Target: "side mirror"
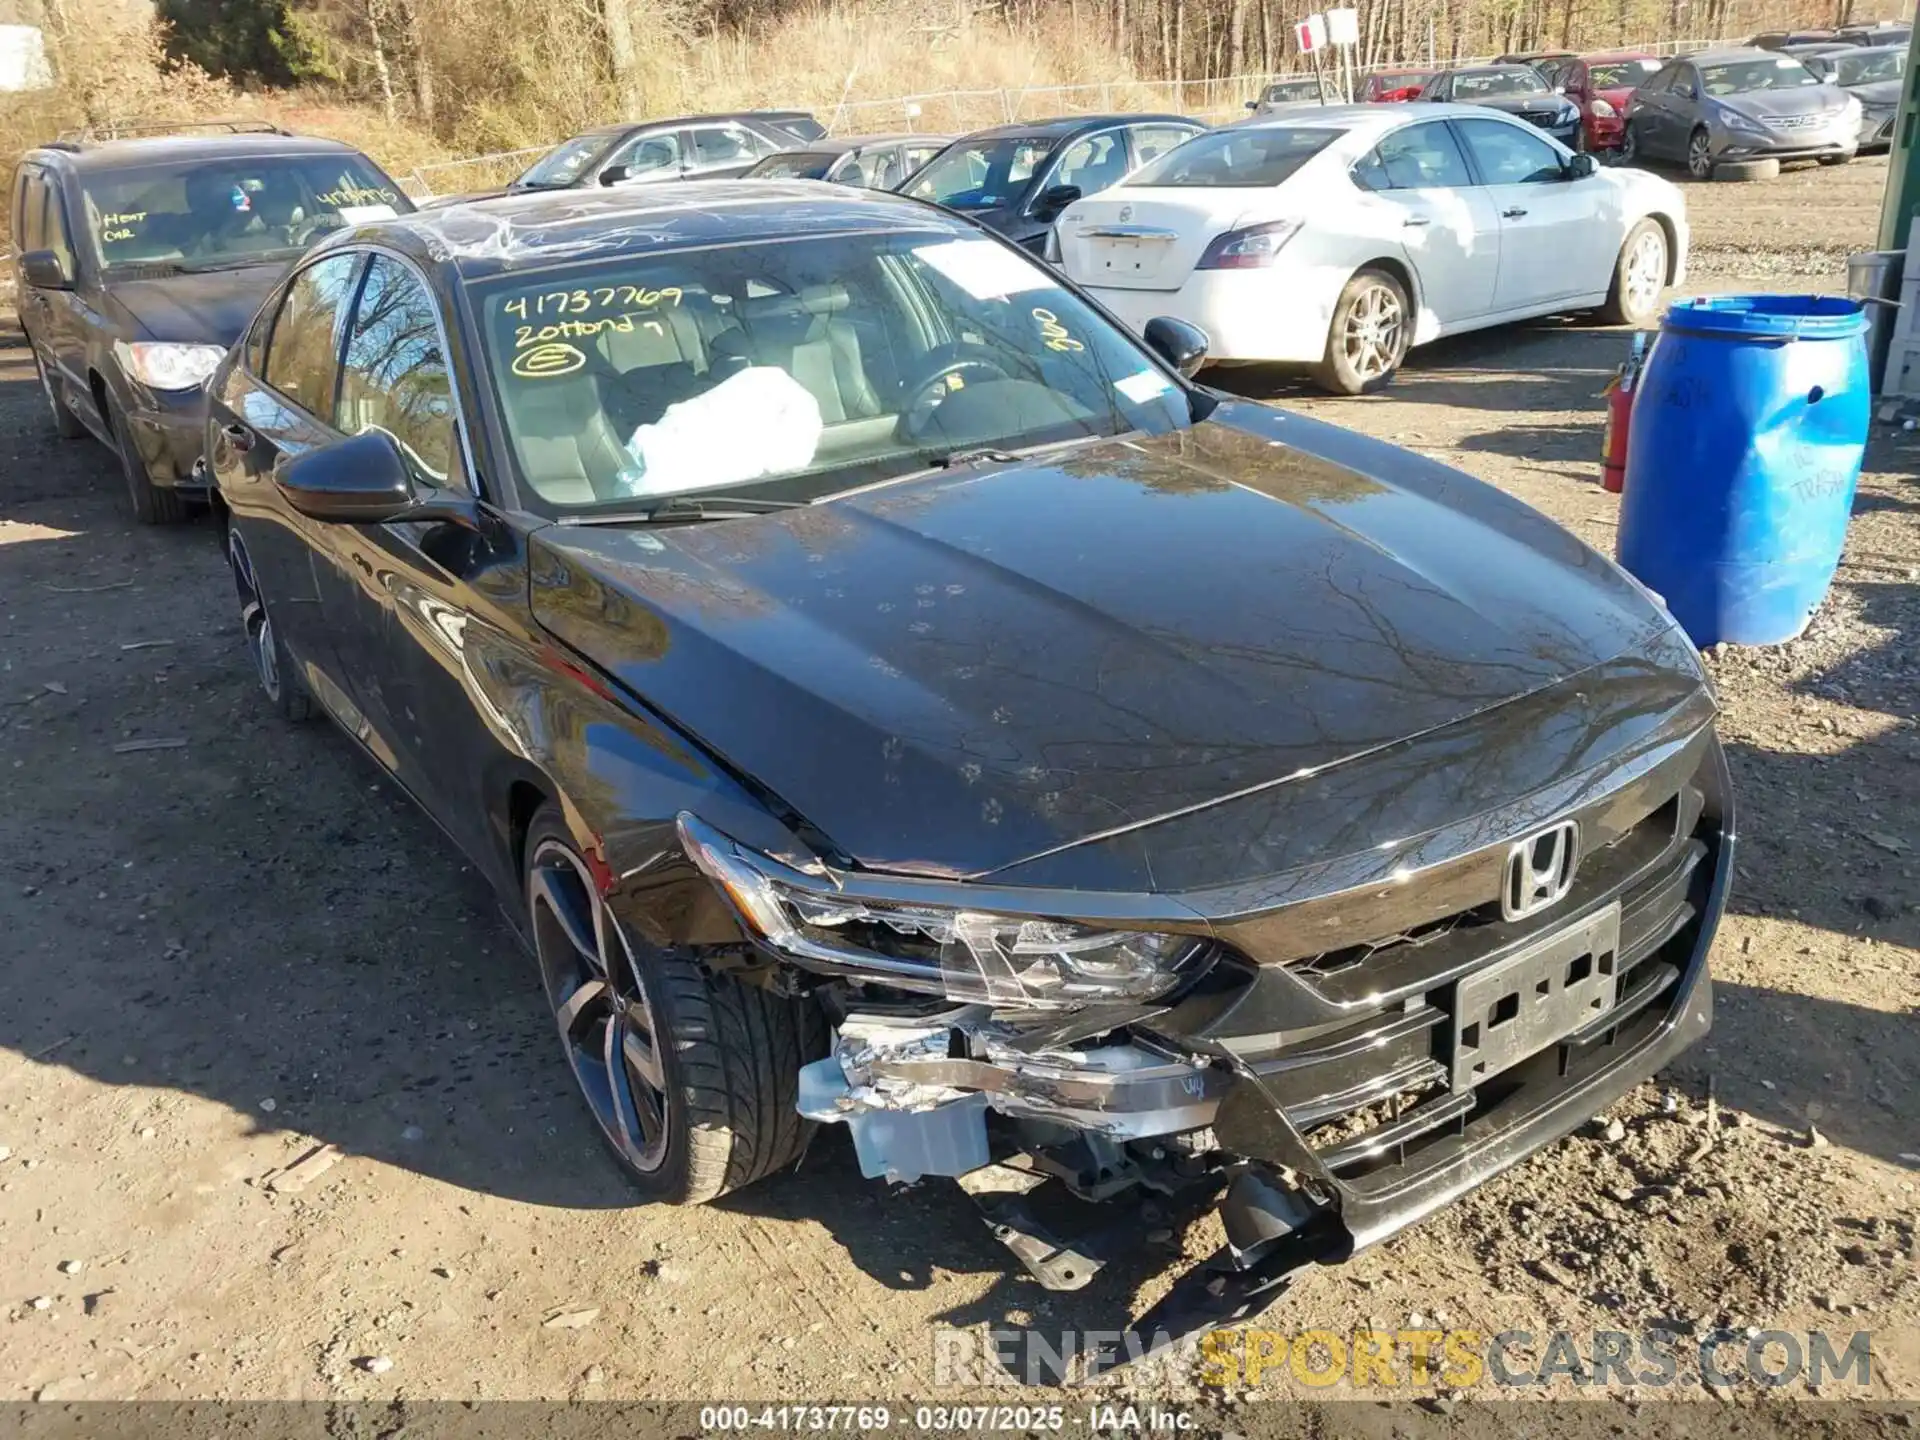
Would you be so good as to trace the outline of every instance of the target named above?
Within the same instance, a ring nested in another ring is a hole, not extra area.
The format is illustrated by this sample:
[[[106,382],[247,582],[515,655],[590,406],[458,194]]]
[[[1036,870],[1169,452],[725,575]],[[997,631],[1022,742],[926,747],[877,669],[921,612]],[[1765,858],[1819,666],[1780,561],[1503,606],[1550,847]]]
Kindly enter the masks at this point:
[[[1149,320],[1144,328],[1143,337],[1148,346],[1185,378],[1192,378],[1204,364],[1210,344],[1210,338],[1205,331],[1190,322],[1168,316],[1160,316]]]
[[[1598,168],[1597,161],[1590,152],[1577,152],[1567,161],[1566,172],[1570,179],[1577,180],[1586,178],[1596,173]]]
[[[55,250],[41,249],[23,253],[20,260],[22,276],[28,287],[51,290],[72,290],[73,277],[65,260]]]
[[[418,499],[410,471],[393,438],[384,431],[370,430],[360,435],[310,450],[276,468],[273,481],[288,503],[296,512],[316,520],[345,523],[380,523],[400,518],[416,506]]]
[[[1253,100],[1244,101],[1244,108],[1250,112],[1254,112],[1258,110],[1259,106],[1258,101]]]
[[[607,167],[599,173],[599,183],[604,186],[611,186],[625,181],[631,176],[631,166],[624,164],[616,164]]]
[[[1050,222],[1073,203],[1082,197],[1082,188],[1076,185],[1064,184],[1052,186],[1041,192],[1031,205],[1031,213],[1034,218]]]

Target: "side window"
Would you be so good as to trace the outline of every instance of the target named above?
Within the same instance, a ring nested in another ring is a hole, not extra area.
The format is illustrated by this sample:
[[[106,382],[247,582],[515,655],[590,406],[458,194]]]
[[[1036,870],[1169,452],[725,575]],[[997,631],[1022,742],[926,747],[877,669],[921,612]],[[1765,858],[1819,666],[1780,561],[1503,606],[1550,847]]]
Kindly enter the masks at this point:
[[[696,127],[691,133],[695,164],[702,166],[721,166],[747,163],[772,150],[772,146],[759,140],[744,128],[735,126]]]
[[[339,366],[339,330],[362,256],[352,252],[328,257],[300,272],[293,280],[271,329],[263,377],[267,383],[312,415],[323,420],[331,416]]]
[[[443,480],[454,472],[456,422],[448,364],[432,299],[416,275],[396,261],[377,255],[371,262],[356,307],[346,350],[334,426],[349,436],[380,428],[393,436],[427,476]]]
[[[1474,180],[1448,124],[1436,121],[1412,125],[1386,136],[1353,169],[1354,180],[1363,188],[1376,191],[1469,187]]]
[[[1128,167],[1126,150],[1121,132],[1114,130],[1092,134],[1072,143],[1066,150],[1048,182],[1048,187],[1068,185],[1077,186],[1083,195],[1093,195],[1114,185],[1127,173]]]
[[[905,153],[905,170],[909,176],[916,172],[941,151],[945,146],[935,145],[908,146]]]
[[[268,337],[279,300],[277,296],[270,299],[250,325],[244,347],[244,363],[248,372],[255,376],[264,378],[264,367]]]
[[[1467,119],[1457,122],[1484,182],[1489,186],[1557,181],[1565,177],[1564,163],[1558,150],[1520,125],[1481,119]]]
[[[44,182],[46,196],[41,246],[52,251],[60,257],[69,275],[75,274],[75,259],[58,181]]]
[[[1196,132],[1173,126],[1139,126],[1132,129],[1131,134],[1135,153],[1134,162],[1136,166],[1144,164],[1168,152],[1193,137]]]
[[[901,152],[896,147],[885,147],[860,156],[854,166],[854,183],[873,189],[890,189],[904,178],[901,162]]]
[[[669,131],[640,136],[629,142],[610,160],[609,164],[625,164],[633,176],[678,167],[681,158],[679,140],[674,132]]]
[[[1687,99],[1696,99],[1699,93],[1699,81],[1696,73],[1688,65],[1675,68],[1669,82],[1669,88],[1675,93]]]
[[[45,248],[45,208],[47,187],[40,173],[36,171],[28,173],[21,188],[20,215],[16,230],[17,244],[22,252]]]

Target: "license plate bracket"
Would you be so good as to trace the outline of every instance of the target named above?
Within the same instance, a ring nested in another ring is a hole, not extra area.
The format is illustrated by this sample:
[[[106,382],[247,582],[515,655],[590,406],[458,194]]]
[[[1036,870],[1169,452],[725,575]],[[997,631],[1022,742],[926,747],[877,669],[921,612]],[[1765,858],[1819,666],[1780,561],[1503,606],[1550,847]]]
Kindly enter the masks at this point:
[[[1617,1001],[1620,906],[1616,903],[1536,941],[1506,959],[1463,978],[1456,986],[1451,1087],[1457,1092],[1468,1089],[1548,1047],[1612,1008]]]

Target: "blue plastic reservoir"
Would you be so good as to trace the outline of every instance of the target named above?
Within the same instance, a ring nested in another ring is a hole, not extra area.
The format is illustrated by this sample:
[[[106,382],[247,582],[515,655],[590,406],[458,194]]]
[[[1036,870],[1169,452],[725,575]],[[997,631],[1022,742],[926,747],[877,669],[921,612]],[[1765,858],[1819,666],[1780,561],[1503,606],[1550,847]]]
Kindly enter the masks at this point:
[[[1761,295],[1697,298],[1671,306],[1640,378],[1632,413],[1617,550],[1621,564],[1662,596],[1696,645],[1781,643],[1802,632],[1829,588],[1842,548],[1863,455],[1871,408],[1863,312],[1857,301],[1831,296]]]

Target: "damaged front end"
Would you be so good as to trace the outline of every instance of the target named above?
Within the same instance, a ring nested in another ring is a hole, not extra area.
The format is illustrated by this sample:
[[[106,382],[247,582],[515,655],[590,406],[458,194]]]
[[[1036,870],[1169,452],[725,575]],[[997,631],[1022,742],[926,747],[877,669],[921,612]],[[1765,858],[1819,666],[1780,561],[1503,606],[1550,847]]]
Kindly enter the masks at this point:
[[[1732,826],[1726,768],[1702,691],[1618,751],[1600,773],[1566,773],[1468,817],[1248,883],[1167,895],[1027,888],[837,871],[806,856],[770,859],[683,814],[681,842],[756,938],[825,1008],[837,1031],[832,1053],[803,1070],[799,1108],[814,1120],[847,1124],[864,1174],[897,1182],[951,1176],[1039,1284],[1068,1291],[1218,1205],[1228,1243],[1077,1368],[1083,1379],[1270,1306],[1306,1264],[1336,1262],[1416,1221],[1575,1128],[1706,1032],[1709,1008],[1706,956],[1731,874]],[[1023,1379],[1065,1379],[1044,1357]],[[1554,890],[1544,905],[1514,877]]]

